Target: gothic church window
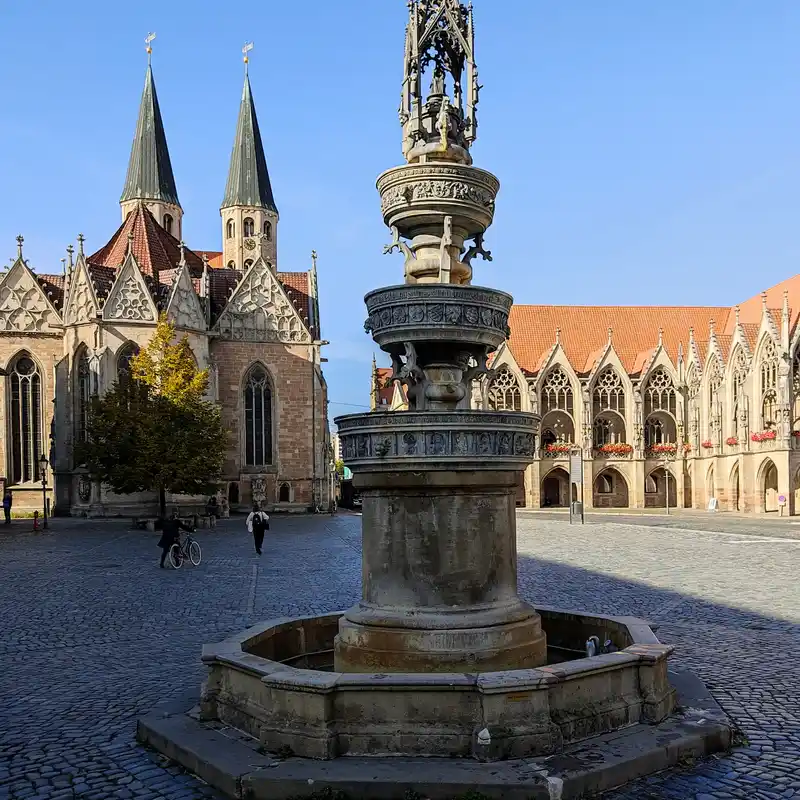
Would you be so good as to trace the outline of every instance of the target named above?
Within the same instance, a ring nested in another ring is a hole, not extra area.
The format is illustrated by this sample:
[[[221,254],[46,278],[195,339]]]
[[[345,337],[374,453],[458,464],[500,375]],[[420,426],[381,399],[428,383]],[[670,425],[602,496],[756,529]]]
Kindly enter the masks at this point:
[[[165,214],[163,218],[163,226],[166,232],[173,235],[173,217],[169,214]]]
[[[243,233],[245,237],[252,237],[254,234],[254,222],[252,218],[249,217],[244,219],[243,224]]]
[[[76,354],[74,363],[75,377],[75,396],[76,400],[75,415],[75,442],[86,442],[87,423],[92,394],[92,376],[89,361],[88,350],[84,344]]]
[[[257,364],[251,368],[246,380],[244,390],[245,464],[249,467],[259,467],[271,465],[273,460],[272,447],[272,393],[269,378],[264,368]]]
[[[510,371],[505,367],[500,370],[497,376],[493,381],[489,390],[488,400],[491,409],[497,411],[521,411],[521,392],[518,383]]]
[[[139,352],[139,347],[135,344],[131,342],[122,347],[118,352],[117,359],[117,380],[119,384],[129,384],[131,377],[131,363],[133,359]]]
[[[263,232],[264,236],[267,241],[271,241],[272,237],[272,225],[270,221],[265,221],[263,227]]]
[[[234,238],[235,234],[235,224],[233,220],[228,220],[226,227],[226,235],[228,239]]]
[[[235,269],[236,267],[236,265],[234,261],[232,260],[230,261],[229,261],[227,266],[228,266],[229,269]]]
[[[11,442],[11,481],[15,484],[35,482],[39,479],[39,457],[42,451],[42,408],[41,404],[42,384],[40,375],[36,364],[28,354],[24,353],[19,355],[10,370]]]

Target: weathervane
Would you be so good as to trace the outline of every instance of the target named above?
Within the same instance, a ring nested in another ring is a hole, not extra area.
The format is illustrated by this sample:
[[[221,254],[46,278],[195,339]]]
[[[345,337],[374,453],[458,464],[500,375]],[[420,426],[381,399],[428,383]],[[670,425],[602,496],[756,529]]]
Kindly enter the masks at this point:
[[[148,55],[148,65],[151,59],[152,49],[151,43],[156,37],[155,32],[149,32],[145,39],[146,47],[146,51]]]
[[[249,58],[248,53],[254,48],[253,42],[246,42],[242,49],[244,60],[246,73],[247,71],[247,66],[249,62]]]

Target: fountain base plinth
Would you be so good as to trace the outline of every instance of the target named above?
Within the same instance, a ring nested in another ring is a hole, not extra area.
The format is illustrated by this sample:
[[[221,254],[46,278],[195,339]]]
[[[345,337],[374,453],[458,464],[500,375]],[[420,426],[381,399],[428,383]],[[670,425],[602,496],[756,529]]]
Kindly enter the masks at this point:
[[[353,622],[346,616],[341,619],[334,651],[336,671],[347,673],[373,673],[377,672],[418,673],[490,672],[511,669],[535,668],[547,662],[547,645],[538,614],[530,607],[528,619],[495,626],[464,629],[431,629],[379,627]]]
[[[409,673],[485,672],[538,667],[546,663],[547,645],[537,612],[518,597],[515,506],[519,472],[508,469],[496,469],[489,458],[463,456],[462,464],[472,469],[421,471],[415,458],[396,457],[393,471],[363,471],[353,479],[363,498],[363,600],[343,617],[335,647],[335,670],[356,673]]]

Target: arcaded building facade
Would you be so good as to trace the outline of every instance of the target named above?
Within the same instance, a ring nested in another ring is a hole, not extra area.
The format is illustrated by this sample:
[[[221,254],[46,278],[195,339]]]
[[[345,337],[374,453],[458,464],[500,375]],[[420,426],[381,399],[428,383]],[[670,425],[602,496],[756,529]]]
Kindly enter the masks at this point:
[[[493,357],[494,376],[474,392],[473,404],[483,408],[531,411],[542,415],[536,455],[520,487],[519,504],[531,507],[566,507],[570,501],[569,452],[580,451],[584,465],[583,499],[588,508],[665,508],[668,499],[670,507],[800,514],[800,279],[799,275],[733,308],[514,306],[510,320],[511,338]]]
[[[152,505],[152,497],[114,495],[104,486],[92,482],[73,456],[74,444],[86,435],[87,412],[92,396],[105,392],[129,367],[130,358],[150,340],[160,314],[167,314],[181,336],[187,334],[198,367],[210,370],[209,399],[219,404],[229,437],[220,491],[234,508],[247,508],[255,499],[268,509],[303,510],[328,504],[332,495],[332,463],[327,420],[327,390],[322,370],[316,255],[307,270],[281,271],[278,267],[277,243],[279,223],[249,81],[245,81],[221,212],[222,248],[192,249],[182,241],[183,217],[151,69],[148,65],[131,155],[121,200],[122,224],[105,245],[90,251],[79,236],[77,252],[70,246],[60,274],[44,274],[27,263],[21,236],[13,265],[0,276],[0,365],[2,369],[0,462],[4,467],[4,483],[14,493],[14,507],[41,508],[40,455],[47,456],[48,492],[57,513],[95,515],[138,512]],[[174,503],[194,503],[201,499],[176,497]]]

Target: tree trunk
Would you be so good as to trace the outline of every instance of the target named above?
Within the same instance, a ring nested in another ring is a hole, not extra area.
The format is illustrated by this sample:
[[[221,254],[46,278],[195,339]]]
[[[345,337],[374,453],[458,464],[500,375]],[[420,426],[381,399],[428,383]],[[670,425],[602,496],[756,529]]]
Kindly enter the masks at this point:
[[[161,517],[164,518],[166,517],[166,493],[164,487],[159,487],[159,509]]]

